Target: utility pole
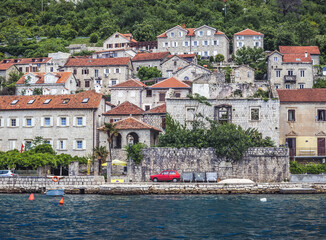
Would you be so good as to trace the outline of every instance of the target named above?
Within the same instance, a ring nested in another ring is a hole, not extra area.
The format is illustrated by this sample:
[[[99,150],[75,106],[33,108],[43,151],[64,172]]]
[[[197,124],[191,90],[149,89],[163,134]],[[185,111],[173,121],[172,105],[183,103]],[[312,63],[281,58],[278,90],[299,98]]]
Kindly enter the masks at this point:
[[[227,0],[223,0],[224,4],[225,4],[224,8],[225,16],[226,18],[227,11],[227,7],[226,9],[227,5],[226,4]]]

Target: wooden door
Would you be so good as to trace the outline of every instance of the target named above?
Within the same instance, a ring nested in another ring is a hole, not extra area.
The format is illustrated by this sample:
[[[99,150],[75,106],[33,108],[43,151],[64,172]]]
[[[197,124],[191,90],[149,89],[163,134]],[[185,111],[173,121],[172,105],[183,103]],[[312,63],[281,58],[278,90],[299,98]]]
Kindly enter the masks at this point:
[[[325,138],[318,138],[317,144],[317,148],[318,156],[324,156],[326,155],[325,152]]]
[[[290,157],[292,157],[296,156],[296,138],[287,138],[286,141],[287,144],[289,149],[290,149]]]

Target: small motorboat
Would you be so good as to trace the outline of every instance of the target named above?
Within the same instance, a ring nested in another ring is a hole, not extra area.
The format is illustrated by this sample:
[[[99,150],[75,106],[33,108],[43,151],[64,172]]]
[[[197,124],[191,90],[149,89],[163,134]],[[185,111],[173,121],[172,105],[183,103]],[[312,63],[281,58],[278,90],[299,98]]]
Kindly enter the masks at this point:
[[[45,192],[47,196],[63,196],[64,194],[64,189],[57,189],[55,190],[48,190]]]

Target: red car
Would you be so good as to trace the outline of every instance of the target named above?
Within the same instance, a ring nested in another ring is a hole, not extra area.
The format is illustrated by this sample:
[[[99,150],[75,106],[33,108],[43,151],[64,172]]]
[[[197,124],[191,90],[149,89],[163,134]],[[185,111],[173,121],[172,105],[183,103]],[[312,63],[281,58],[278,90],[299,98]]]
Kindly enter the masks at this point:
[[[177,171],[173,170],[164,170],[159,174],[155,175],[151,175],[150,178],[153,182],[164,181],[171,181],[176,182],[180,180],[180,175]]]

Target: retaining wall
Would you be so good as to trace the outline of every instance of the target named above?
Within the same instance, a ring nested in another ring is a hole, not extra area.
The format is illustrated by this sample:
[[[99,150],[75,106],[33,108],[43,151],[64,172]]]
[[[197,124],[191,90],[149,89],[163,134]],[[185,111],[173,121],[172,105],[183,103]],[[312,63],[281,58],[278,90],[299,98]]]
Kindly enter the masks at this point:
[[[185,172],[217,172],[219,179],[235,178],[250,179],[256,182],[280,182],[290,178],[289,169],[289,160],[288,149],[284,148],[249,148],[240,161],[228,161],[224,158],[217,158],[213,148],[202,149],[192,148],[183,148],[179,149],[173,148],[148,148],[143,150],[144,157],[142,161],[139,165],[131,164],[131,172],[129,176],[135,182],[149,181],[150,175],[159,174],[162,170],[171,169],[177,170],[181,174]]]
[[[326,174],[292,174],[290,178],[290,182],[294,182],[309,183],[326,183]]]

